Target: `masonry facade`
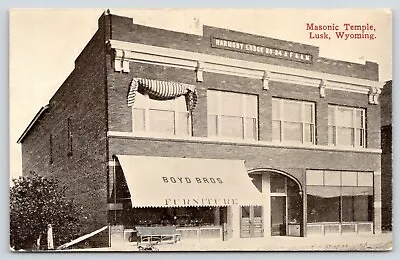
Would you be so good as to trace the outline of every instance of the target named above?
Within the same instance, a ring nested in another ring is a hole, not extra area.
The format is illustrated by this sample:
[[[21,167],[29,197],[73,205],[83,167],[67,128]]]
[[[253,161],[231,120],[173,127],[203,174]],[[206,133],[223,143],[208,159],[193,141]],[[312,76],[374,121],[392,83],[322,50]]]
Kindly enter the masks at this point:
[[[33,171],[54,176],[68,186],[68,195],[82,205],[86,234],[107,224],[118,228],[113,230],[122,234],[136,225],[161,225],[160,219],[143,222],[148,216],[172,217],[163,220],[168,224],[190,228],[201,225],[218,229],[210,237],[223,240],[248,239],[254,237],[331,235],[378,233],[381,229],[381,184],[380,109],[378,98],[382,84],[378,80],[378,64],[367,61],[364,65],[319,57],[318,47],[213,27],[203,26],[203,35],[194,35],[164,30],[135,24],[133,19],[104,13],[99,20],[99,29],[76,60],[74,70],[49,102],[38,114],[18,141],[22,144],[23,175]],[[266,200],[263,205],[218,205],[214,207],[197,207],[197,214],[189,206],[183,214],[178,208],[135,209],[128,181],[126,170],[119,160],[119,155],[215,160],[244,160],[247,173],[258,190]],[[188,86],[196,92],[196,104],[192,110],[188,104],[187,94],[178,94],[164,99],[163,88],[173,93],[177,86]],[[202,223],[192,224],[185,220],[179,221],[181,215],[201,219]],[[109,244],[111,237],[104,236],[97,239],[94,246]],[[132,92],[135,100],[129,103],[127,99]]]
[[[382,165],[382,228],[388,230],[392,230],[393,217],[392,214],[392,201],[393,181],[392,168],[393,163],[392,158],[393,154],[392,149],[392,87],[392,81],[387,81],[382,90],[381,97],[381,129],[382,151],[381,163]]]

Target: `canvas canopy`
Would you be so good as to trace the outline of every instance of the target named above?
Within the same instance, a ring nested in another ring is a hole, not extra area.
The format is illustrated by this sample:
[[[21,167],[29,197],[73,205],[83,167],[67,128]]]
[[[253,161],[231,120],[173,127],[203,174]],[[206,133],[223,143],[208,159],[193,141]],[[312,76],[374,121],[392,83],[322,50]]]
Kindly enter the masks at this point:
[[[203,207],[241,205],[265,205],[266,199],[253,184],[248,175],[243,161],[239,160],[226,160],[170,157],[158,157],[140,156],[118,155],[117,157],[122,168],[131,197],[132,207]]]

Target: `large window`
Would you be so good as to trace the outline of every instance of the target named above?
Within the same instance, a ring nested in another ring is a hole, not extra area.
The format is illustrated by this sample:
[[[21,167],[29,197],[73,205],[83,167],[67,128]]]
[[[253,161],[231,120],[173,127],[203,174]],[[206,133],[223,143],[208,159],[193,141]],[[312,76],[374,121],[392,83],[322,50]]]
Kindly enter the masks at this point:
[[[313,144],[315,143],[315,104],[311,102],[289,100],[277,98],[272,98],[272,133],[273,141],[282,142],[308,143]]]
[[[325,233],[338,233],[372,231],[373,205],[373,172],[367,172],[337,171],[319,170],[308,170],[306,175],[307,203],[307,223],[312,225],[310,231],[316,231],[316,224],[323,228]]]
[[[184,96],[179,97],[172,100],[162,101],[150,99],[148,96],[137,93],[133,107],[132,113],[133,113],[133,131],[139,133],[147,132],[161,134],[187,136],[191,135],[191,125],[190,114],[187,110],[185,98]]]
[[[329,145],[347,146],[358,147],[365,147],[365,109],[355,108],[333,105],[328,105],[328,126],[329,124],[328,135]]]
[[[208,90],[207,93],[208,128],[208,136],[212,137],[215,136],[243,139],[257,140],[258,132],[258,115],[257,117],[258,104],[256,95],[243,94],[220,91]]]

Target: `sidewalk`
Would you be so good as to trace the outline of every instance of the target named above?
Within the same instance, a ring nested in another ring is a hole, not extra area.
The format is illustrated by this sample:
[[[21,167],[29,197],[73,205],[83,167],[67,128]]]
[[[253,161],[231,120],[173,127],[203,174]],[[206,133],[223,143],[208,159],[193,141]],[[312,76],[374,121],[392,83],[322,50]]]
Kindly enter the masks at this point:
[[[384,251],[391,250],[392,246],[392,232],[375,235],[342,235],[303,237],[279,237],[253,238],[241,239],[237,241],[204,240],[200,242],[196,240],[183,240],[177,244],[165,244],[155,246],[161,251]],[[138,251],[137,246],[131,245],[130,247],[120,248],[94,248],[81,251]]]

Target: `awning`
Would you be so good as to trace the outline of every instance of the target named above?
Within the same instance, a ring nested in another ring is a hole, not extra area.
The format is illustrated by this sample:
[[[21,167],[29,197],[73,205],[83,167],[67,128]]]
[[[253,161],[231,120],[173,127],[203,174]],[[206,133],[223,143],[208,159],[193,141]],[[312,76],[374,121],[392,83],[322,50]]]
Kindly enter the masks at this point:
[[[366,196],[373,195],[373,188],[371,187],[343,187],[323,186],[307,186],[307,195],[310,195],[318,197],[326,198],[330,198],[342,196]]]
[[[127,185],[131,195],[132,207],[187,207],[243,205],[264,205],[266,202],[266,197],[261,194],[253,184],[248,175],[243,161],[237,160],[200,159],[194,158],[156,157],[140,156],[118,155],[117,157],[124,173]]]
[[[147,93],[151,99],[160,100],[169,100],[174,99],[180,96],[185,95],[187,106],[188,111],[193,111],[196,105],[197,101],[197,94],[196,87],[193,85],[187,84],[168,81],[164,81],[148,79],[138,78],[133,78],[130,87],[127,99],[128,106],[132,106],[135,100],[136,92],[138,92],[142,94]]]

